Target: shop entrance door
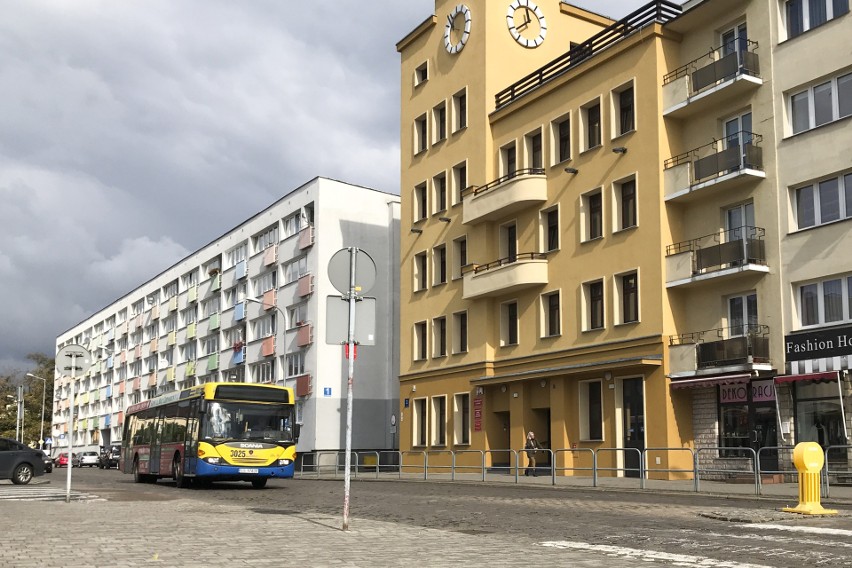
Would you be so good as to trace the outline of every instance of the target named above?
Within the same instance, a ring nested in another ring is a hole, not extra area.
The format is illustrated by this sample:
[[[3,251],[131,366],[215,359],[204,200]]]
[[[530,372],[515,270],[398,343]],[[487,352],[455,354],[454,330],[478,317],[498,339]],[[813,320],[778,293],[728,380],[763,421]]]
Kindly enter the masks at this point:
[[[760,404],[752,404],[751,421],[752,425],[751,440],[752,447],[756,453],[762,448],[777,446],[777,426],[776,409],[774,405]],[[777,471],[779,467],[778,450],[765,450],[760,453],[760,465],[761,471]]]
[[[625,477],[639,477],[640,459],[640,454],[645,449],[644,426],[644,411],[643,378],[627,379],[622,381],[622,396],[623,400],[622,413],[622,424],[624,455]]]

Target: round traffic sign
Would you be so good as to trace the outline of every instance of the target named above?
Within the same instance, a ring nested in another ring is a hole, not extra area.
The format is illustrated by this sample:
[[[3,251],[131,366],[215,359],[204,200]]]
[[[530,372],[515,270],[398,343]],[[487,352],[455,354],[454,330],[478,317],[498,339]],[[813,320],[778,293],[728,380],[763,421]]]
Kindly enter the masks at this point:
[[[57,352],[56,359],[56,368],[62,375],[71,376],[82,375],[90,369],[94,362],[90,353],[86,348],[76,344],[70,344],[63,347]]]
[[[375,283],[376,275],[376,264],[367,252],[357,248],[352,249],[344,248],[336,252],[329,261],[328,273],[332,285],[342,294],[348,295],[350,292],[352,263],[354,262],[354,293],[361,295],[369,291]]]

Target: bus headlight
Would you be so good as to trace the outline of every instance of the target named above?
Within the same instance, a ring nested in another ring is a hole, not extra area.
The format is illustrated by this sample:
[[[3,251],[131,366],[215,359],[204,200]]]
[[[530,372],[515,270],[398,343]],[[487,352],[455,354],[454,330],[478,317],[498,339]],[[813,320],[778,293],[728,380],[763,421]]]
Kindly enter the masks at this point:
[[[281,466],[286,466],[290,465],[291,461],[292,460],[286,459],[279,459],[278,461],[278,465]]]
[[[209,464],[214,465],[218,465],[220,461],[220,457],[208,457],[204,460]]]

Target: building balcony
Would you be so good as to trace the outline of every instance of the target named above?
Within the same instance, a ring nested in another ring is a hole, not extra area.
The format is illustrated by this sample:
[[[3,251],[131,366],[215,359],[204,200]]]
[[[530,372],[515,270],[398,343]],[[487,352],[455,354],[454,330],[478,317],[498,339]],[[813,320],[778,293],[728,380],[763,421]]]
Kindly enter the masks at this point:
[[[544,203],[547,199],[547,183],[544,170],[539,168],[519,170],[510,175],[506,175],[483,186],[469,189],[463,198],[463,223],[471,224],[498,219],[532,206]]]
[[[203,298],[221,289],[221,274],[217,272],[210,275],[212,276],[206,281],[201,284],[201,291]]]
[[[167,335],[167,346],[171,347],[172,346],[176,345],[177,341],[177,335],[176,331],[170,331]]]
[[[300,397],[309,396],[312,392],[312,377],[310,374],[307,374],[296,377],[296,382],[295,395]]]
[[[206,371],[213,371],[219,369],[219,357],[218,353],[214,353],[207,357],[206,366]]]
[[[272,265],[276,263],[278,256],[278,247],[276,244],[265,249],[263,255],[263,266],[267,267]]]
[[[689,333],[670,337],[669,358],[669,373],[671,378],[680,378],[736,372],[745,372],[771,370],[772,366],[769,355],[769,326],[757,324],[746,324],[737,326]]]
[[[157,385],[157,376],[156,372],[151,372],[148,376],[147,385],[149,388],[156,387]]]
[[[275,336],[271,336],[264,339],[261,344],[261,355],[265,357],[275,355]]]
[[[187,362],[185,369],[185,377],[191,377],[195,376],[196,372],[196,360],[191,360]]]
[[[682,118],[710,111],[728,104],[737,97],[757,88],[763,84],[760,74],[759,57],[755,51],[758,46],[757,42],[745,39],[735,39],[709,52],[666,75],[663,81],[663,115],[667,117]]]
[[[209,316],[208,323],[208,330],[215,330],[220,328],[220,313],[214,313]]]
[[[300,230],[298,237],[298,248],[302,250],[306,249],[314,244],[314,227],[311,225],[307,225]]]
[[[303,323],[297,328],[296,335],[296,342],[299,347],[307,346],[313,343],[313,326],[309,323]]]
[[[188,288],[187,293],[187,298],[189,303],[196,302],[198,298],[198,285],[193,285]]]
[[[166,307],[167,313],[171,314],[177,310],[178,300],[177,296],[173,296],[168,299]]]
[[[197,333],[197,323],[193,322],[188,324],[187,325],[186,332],[186,336],[188,339],[192,339],[196,337]]]
[[[300,277],[297,282],[297,293],[299,297],[304,297],[309,295],[313,292],[314,286],[313,281],[313,277],[311,274],[307,274]]]
[[[515,256],[505,258],[483,265],[472,264],[470,269],[464,274],[463,299],[472,299],[507,294],[528,288],[548,284],[548,266],[546,254],[540,253],[522,253]]]
[[[235,266],[235,279],[240,280],[247,276],[247,260],[242,260],[237,262]]]
[[[233,313],[233,317],[234,321],[243,321],[246,317],[246,306],[244,301],[237,303],[234,307]]]
[[[759,135],[744,130],[666,160],[664,164],[664,188],[666,201],[688,201],[708,194],[708,189],[721,190],[733,190],[766,177],[763,167],[762,149],[758,145],[763,138]]]
[[[667,288],[695,285],[720,278],[728,278],[757,273],[769,273],[769,268],[766,263],[765,244],[763,240],[765,232],[764,228],[744,226],[740,228],[713,234],[668,246],[666,250],[666,276]]]
[[[246,350],[241,341],[239,346],[235,344],[232,354],[231,361],[231,366],[244,363],[246,355]]]

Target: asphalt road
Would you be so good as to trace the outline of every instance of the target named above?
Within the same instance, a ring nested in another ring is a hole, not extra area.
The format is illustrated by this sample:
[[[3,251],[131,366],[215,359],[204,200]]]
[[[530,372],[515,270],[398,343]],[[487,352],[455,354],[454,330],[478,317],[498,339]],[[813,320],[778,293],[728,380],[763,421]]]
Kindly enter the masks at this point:
[[[693,494],[537,486],[487,485],[477,483],[368,480],[353,480],[351,487],[351,526],[355,529],[360,518],[476,535],[490,535],[529,545],[587,551],[667,565],[750,567],[852,566],[852,506],[839,506],[839,515],[831,517],[803,517],[778,511],[781,507],[797,504],[768,498],[718,497]],[[258,514],[293,515],[315,513],[342,517],[343,480],[274,480],[263,490],[256,490],[246,483],[221,483],[205,489],[177,489],[169,479],[153,484],[134,484],[132,477],[114,470],[74,469],[72,489],[93,493],[112,502],[172,500],[189,497],[200,502],[236,504]],[[65,486],[65,469],[46,475],[53,485]]]

